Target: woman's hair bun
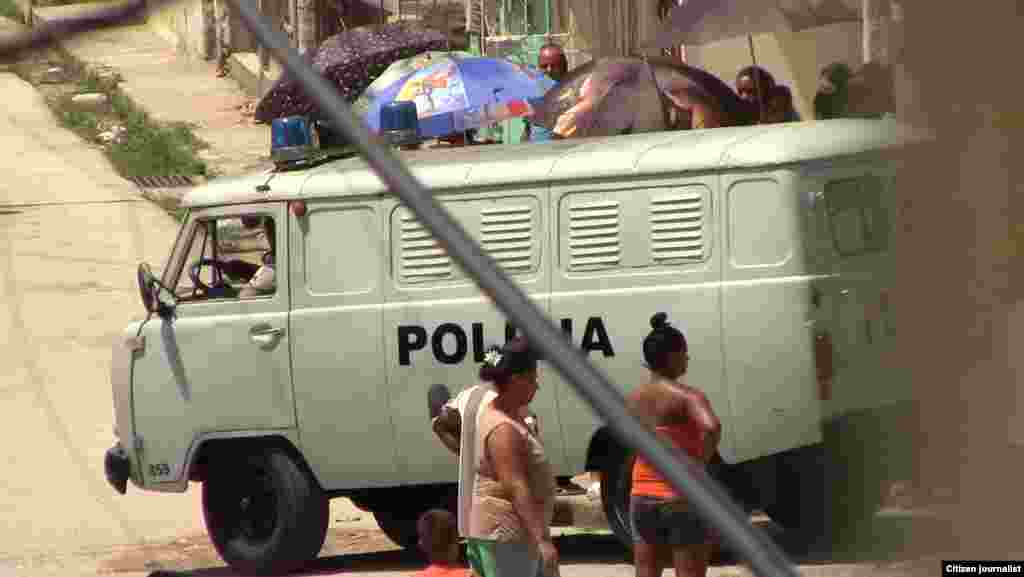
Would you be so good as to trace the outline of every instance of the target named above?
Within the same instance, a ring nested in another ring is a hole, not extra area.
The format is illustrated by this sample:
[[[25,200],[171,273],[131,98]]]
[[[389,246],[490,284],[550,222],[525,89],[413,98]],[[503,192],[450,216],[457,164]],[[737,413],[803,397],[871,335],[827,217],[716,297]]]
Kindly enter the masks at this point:
[[[657,330],[668,326],[667,318],[667,314],[663,312],[659,312],[652,316],[650,320],[650,324],[653,329]]]

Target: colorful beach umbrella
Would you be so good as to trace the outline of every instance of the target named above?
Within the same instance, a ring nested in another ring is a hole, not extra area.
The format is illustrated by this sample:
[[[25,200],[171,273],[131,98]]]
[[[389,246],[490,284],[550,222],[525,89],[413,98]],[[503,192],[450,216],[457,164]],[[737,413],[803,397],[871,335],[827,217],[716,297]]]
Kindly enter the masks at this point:
[[[386,81],[387,71],[367,89],[365,102],[360,105],[365,122],[373,130],[379,130],[380,110],[385,104],[405,101],[416,103],[421,137],[434,138],[485,126],[511,118],[531,116],[534,111],[533,104],[538,103],[554,85],[554,81],[535,68],[522,66],[504,59],[466,56],[450,53],[441,58],[391,82]],[[397,62],[391,66],[415,66]]]

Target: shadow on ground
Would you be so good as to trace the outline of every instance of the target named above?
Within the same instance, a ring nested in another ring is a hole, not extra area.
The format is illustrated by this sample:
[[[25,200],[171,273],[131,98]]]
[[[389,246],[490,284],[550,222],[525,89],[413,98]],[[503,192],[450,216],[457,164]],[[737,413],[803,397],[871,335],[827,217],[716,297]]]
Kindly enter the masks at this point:
[[[953,538],[954,533],[951,524],[941,519],[890,514],[876,518],[874,522],[842,542],[831,546],[810,546],[804,540],[783,531],[769,522],[755,524],[759,529],[763,530],[799,565],[853,564],[873,562],[877,563],[897,561],[923,552],[907,550],[911,534],[918,535],[925,533],[940,540]],[[298,574],[308,576],[381,571],[415,572],[423,567],[423,559],[414,553],[398,550],[322,557]],[[559,537],[556,541],[563,565],[608,564],[630,563],[630,555],[611,534],[573,534]],[[217,567],[177,573],[162,571],[151,573],[149,577],[236,577],[236,573],[225,567]],[[727,551],[719,551],[714,561],[715,565],[735,565],[740,563],[739,558]]]

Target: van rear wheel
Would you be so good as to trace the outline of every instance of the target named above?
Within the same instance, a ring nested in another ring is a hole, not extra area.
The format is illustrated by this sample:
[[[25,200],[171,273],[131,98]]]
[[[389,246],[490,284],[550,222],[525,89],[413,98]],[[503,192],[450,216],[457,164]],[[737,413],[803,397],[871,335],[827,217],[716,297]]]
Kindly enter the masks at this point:
[[[296,569],[317,557],[325,539],[329,517],[329,501],[314,480],[310,478],[287,452],[278,448],[267,448],[238,456],[222,453],[211,459],[209,475],[203,484],[202,496],[204,517],[208,533],[221,558],[234,569],[246,573],[262,575],[280,575]]]
[[[776,500],[766,511],[773,520],[808,545],[828,547],[852,535],[872,519],[881,502],[881,484],[863,469],[860,461],[848,455],[831,455],[821,446],[801,449],[780,457],[776,481],[778,493]]]
[[[618,540],[628,551],[632,551],[633,541],[630,519],[631,468],[632,456],[627,450],[619,449],[612,452],[607,459],[601,471],[601,495],[602,505],[610,528]]]

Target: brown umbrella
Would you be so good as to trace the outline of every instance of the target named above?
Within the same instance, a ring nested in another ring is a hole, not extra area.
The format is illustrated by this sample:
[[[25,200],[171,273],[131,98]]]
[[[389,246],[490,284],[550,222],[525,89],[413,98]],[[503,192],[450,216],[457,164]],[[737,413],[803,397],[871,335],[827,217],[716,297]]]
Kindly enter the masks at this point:
[[[558,86],[547,93],[543,101],[536,108],[533,121],[550,129],[562,137],[605,136],[623,134],[705,126],[726,126],[752,124],[755,118],[750,106],[745,104],[726,83],[706,71],[664,58],[608,58],[595,60],[573,70]]]
[[[321,44],[312,60],[313,68],[337,87],[345,101],[353,103],[373,81],[395,61],[433,50],[448,51],[448,38],[441,32],[412,23],[401,22],[383,25],[352,28],[328,38]],[[303,93],[299,84],[286,74],[268,92],[257,105],[254,116],[257,121],[266,122],[285,116],[311,114],[315,108],[312,100]]]

